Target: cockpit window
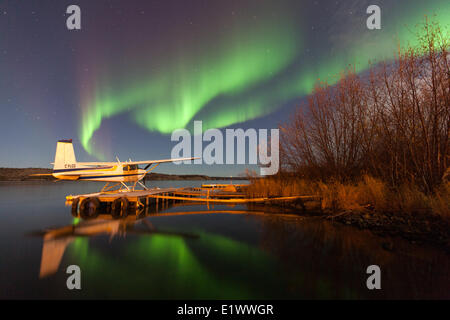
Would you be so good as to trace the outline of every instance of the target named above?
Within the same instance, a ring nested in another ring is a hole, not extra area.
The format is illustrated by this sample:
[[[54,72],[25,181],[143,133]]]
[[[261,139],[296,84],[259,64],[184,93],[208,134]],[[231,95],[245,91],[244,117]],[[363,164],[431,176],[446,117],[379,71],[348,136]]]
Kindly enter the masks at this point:
[[[138,169],[137,165],[126,165],[128,166],[124,166],[123,169],[125,171],[133,171]]]

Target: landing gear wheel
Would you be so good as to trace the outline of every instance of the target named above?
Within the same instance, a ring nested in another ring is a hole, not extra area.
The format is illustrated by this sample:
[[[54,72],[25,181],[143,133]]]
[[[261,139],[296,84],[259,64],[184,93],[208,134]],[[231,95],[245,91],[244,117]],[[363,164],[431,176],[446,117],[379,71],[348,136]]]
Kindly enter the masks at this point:
[[[79,202],[79,198],[75,198],[72,202],[71,213],[73,217],[78,218],[79,216],[78,207],[80,200]]]
[[[124,218],[128,215],[128,211],[129,203],[127,199],[123,197],[122,198],[118,198],[114,200],[111,206],[111,213],[112,217],[117,219],[120,218]]]
[[[100,201],[95,197],[91,197],[93,198],[87,198],[83,200],[80,204],[80,216],[84,219],[92,219],[97,217],[100,205]]]

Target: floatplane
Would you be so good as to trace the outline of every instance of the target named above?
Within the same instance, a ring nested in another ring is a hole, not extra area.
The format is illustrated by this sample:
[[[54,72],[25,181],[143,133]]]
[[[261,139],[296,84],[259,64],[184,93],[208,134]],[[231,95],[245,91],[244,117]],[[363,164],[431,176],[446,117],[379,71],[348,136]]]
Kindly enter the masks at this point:
[[[149,189],[141,182],[149,172],[156,168],[159,164],[163,163],[199,159],[195,157],[156,160],[132,161],[121,162],[117,157],[117,162],[77,162],[74,151],[72,139],[67,140],[59,140],[57,144],[55,157],[53,165],[53,172],[49,174],[35,174],[32,176],[52,176],[59,180],[66,180],[77,181],[81,180],[88,181],[102,181],[107,183],[100,192],[112,191],[115,187],[119,191],[134,191],[138,183],[145,190]],[[139,165],[146,165],[142,170]],[[131,183],[129,186],[125,183]]]

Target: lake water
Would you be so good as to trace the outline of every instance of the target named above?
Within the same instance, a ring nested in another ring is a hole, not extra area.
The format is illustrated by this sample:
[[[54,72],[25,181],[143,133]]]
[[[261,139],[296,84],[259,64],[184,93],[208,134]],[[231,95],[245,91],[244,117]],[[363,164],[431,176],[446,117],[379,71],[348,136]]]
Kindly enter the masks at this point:
[[[0,298],[64,298],[215,299],[357,299],[450,298],[450,256],[442,250],[432,247],[412,245],[401,239],[390,239],[394,244],[394,251],[383,250],[382,243],[387,240],[365,231],[319,219],[249,210],[244,206],[216,206],[208,208],[202,205],[172,207],[160,213],[137,217],[131,216],[124,220],[113,220],[104,214],[90,221],[73,218],[69,207],[65,206],[65,195],[93,192],[101,188],[101,184],[86,182],[24,182],[0,183]],[[366,268],[373,263],[381,267],[381,290],[368,290],[366,286]],[[81,270],[81,290],[68,290],[66,286],[67,275],[66,270],[69,265],[78,265]],[[157,181],[150,184],[160,187],[199,186],[202,181]],[[51,230],[59,235],[51,239],[44,236]]]

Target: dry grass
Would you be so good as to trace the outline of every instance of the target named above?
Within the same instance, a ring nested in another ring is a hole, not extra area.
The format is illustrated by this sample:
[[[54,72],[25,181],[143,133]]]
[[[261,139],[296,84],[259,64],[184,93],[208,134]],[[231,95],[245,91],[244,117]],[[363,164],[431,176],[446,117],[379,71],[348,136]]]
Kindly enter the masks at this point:
[[[347,184],[343,184],[339,182],[334,181],[329,183],[318,183],[318,193],[322,198],[322,209],[330,209],[334,211],[346,210],[356,210],[361,209],[361,205],[358,201],[358,196],[359,194],[357,186]]]
[[[431,212],[431,207],[429,201],[430,197],[421,192],[417,187],[410,185],[403,185],[398,188],[394,189],[390,194],[390,202],[391,210],[395,212],[402,212],[407,214],[420,213],[426,213]]]
[[[366,175],[362,177],[358,183],[349,183],[345,184],[337,181],[321,182],[315,182],[303,179],[292,177],[274,177],[260,178],[250,177],[251,182],[249,186],[246,190],[248,196],[253,198],[262,197],[295,196],[293,195],[314,195],[322,197],[321,206],[322,210],[330,210],[334,212],[343,211],[361,210],[365,207],[370,207],[374,209],[374,212],[389,212],[407,214],[423,213],[430,214],[436,214],[446,218],[450,218],[450,183],[445,183],[431,195],[427,195],[422,192],[414,185],[403,185],[394,189],[387,186],[383,181]]]
[[[246,188],[246,192],[248,196],[254,198],[267,197],[291,196],[296,195],[311,194],[315,193],[312,183],[302,179],[295,179],[282,177],[258,178],[253,176],[249,176],[250,181],[251,181],[250,185]]]
[[[450,182],[447,182],[442,185],[436,191],[434,195],[430,200],[430,204],[431,206],[432,212],[439,215],[450,219]]]
[[[389,191],[385,183],[380,180],[364,174],[362,181],[358,183],[358,199],[359,203],[372,206],[377,209],[381,211],[385,211],[389,209]]]

